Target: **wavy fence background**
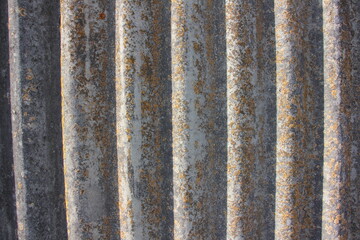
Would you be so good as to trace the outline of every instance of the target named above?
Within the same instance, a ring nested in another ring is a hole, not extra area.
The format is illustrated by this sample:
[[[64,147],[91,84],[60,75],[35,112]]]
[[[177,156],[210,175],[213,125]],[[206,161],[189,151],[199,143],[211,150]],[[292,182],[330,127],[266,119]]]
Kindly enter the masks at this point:
[[[1,0],[0,5],[1,62],[0,115],[0,239],[73,239],[360,239],[360,1],[354,0],[171,0]]]

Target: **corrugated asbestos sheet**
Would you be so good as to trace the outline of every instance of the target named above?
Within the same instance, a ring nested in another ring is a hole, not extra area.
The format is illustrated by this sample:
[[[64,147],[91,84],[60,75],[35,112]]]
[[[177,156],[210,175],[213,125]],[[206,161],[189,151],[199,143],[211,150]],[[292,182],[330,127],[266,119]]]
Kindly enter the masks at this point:
[[[354,0],[136,0],[0,0],[1,10],[0,167],[0,239],[22,239],[26,240],[57,239],[83,240],[94,239],[197,239],[360,239],[360,1]]]

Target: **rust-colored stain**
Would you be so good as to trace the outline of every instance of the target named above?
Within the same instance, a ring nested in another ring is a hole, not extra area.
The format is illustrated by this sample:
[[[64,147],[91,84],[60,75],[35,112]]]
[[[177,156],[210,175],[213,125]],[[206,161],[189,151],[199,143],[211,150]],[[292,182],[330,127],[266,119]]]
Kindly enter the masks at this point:
[[[277,108],[277,139],[276,174],[275,239],[312,239],[320,237],[321,209],[320,205],[322,200],[320,193],[322,188],[320,179],[322,175],[322,143],[316,140],[322,137],[323,126],[322,121],[323,101],[321,97],[323,93],[321,88],[322,70],[322,50],[320,44],[322,39],[321,30],[321,18],[314,13],[321,12],[321,4],[317,1],[311,1],[311,4],[305,2],[297,3],[293,1],[275,1],[276,66]],[[312,39],[308,37],[311,32],[318,32]],[[320,42],[317,46],[314,41]]]
[[[100,13],[99,15],[99,19],[104,20],[106,18],[106,14],[104,13]]]
[[[210,0],[10,0],[0,2],[0,170],[0,239],[67,239],[72,240],[93,239],[126,240],[149,239],[210,240],[267,239],[360,239],[360,1],[334,0],[226,0],[222,1]]]

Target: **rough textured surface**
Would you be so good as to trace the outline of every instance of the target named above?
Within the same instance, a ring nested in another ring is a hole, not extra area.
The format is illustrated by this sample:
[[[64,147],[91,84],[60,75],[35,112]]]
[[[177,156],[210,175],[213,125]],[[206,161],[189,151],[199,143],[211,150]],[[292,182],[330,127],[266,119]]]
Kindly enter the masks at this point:
[[[360,8],[360,1],[352,0],[145,0],[2,0],[0,6],[0,169],[0,239],[69,239],[73,240],[106,239],[232,239],[360,239]]]
[[[99,0],[95,1],[77,0],[63,0],[61,4],[61,73],[62,95],[62,115],[65,187],[68,234],[68,239],[119,239],[119,232],[116,143],[115,124],[115,93],[114,50],[115,31],[114,27],[115,21],[115,2]]]
[[[264,19],[273,20],[273,15],[271,11],[273,7],[271,1],[254,1],[228,0],[226,4],[226,30],[227,52],[227,120],[228,138],[227,183],[227,239],[273,239],[273,229],[275,198],[275,148],[274,144],[276,135],[275,128],[275,78],[274,39],[274,22],[270,21],[266,24]]]
[[[302,1],[279,0],[275,2],[276,57],[277,132],[276,151],[276,197],[275,220],[275,239],[318,239],[321,235],[321,205],[322,197],[321,193],[322,159],[323,105],[322,60],[321,5],[318,0]]]
[[[360,222],[359,217],[360,210],[359,203],[359,165],[360,161],[359,146],[360,135],[359,126],[359,101],[360,79],[358,75],[359,61],[359,38],[358,40],[359,3],[341,0],[323,0],[324,12],[324,60],[325,98],[324,124],[325,128],[324,135],[324,190],[322,236],[327,239],[359,239]]]
[[[119,192],[121,239],[168,239],[172,237],[173,222],[172,171],[171,98],[171,59],[170,36],[170,2],[162,0],[140,1],[129,0],[125,1],[118,1],[116,18],[116,81],[117,103],[117,121]]]
[[[9,56],[10,72],[12,127],[14,170],[16,193],[17,223],[17,231],[19,239],[41,239],[44,235],[48,239],[66,238],[66,228],[64,202],[63,172],[61,148],[60,72],[59,63],[59,3],[51,0],[11,0],[8,7],[9,17]]]
[[[224,15],[224,6],[222,1],[177,0],[172,2],[171,22],[172,32],[172,84],[173,162],[174,175],[173,179],[174,189],[174,239],[220,239],[225,237],[226,187],[226,133],[226,81]]]

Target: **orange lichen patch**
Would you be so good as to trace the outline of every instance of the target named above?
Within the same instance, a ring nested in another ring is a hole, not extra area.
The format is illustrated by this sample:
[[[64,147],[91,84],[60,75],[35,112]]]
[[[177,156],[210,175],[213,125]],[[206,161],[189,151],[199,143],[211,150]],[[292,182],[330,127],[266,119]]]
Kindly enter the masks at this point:
[[[18,12],[20,16],[25,17],[27,14],[26,9],[24,8],[18,8]]]
[[[203,93],[203,89],[205,84],[205,81],[201,79],[202,80],[197,81],[195,84],[194,89],[194,93],[197,94],[201,94]]]
[[[103,12],[99,14],[99,19],[104,20],[106,18],[106,14]]]
[[[193,48],[196,53],[200,53],[201,51],[201,45],[197,42],[193,42]]]
[[[30,80],[28,81],[33,80],[34,76],[32,70],[33,69],[27,69],[25,78],[27,79],[25,80]]]

